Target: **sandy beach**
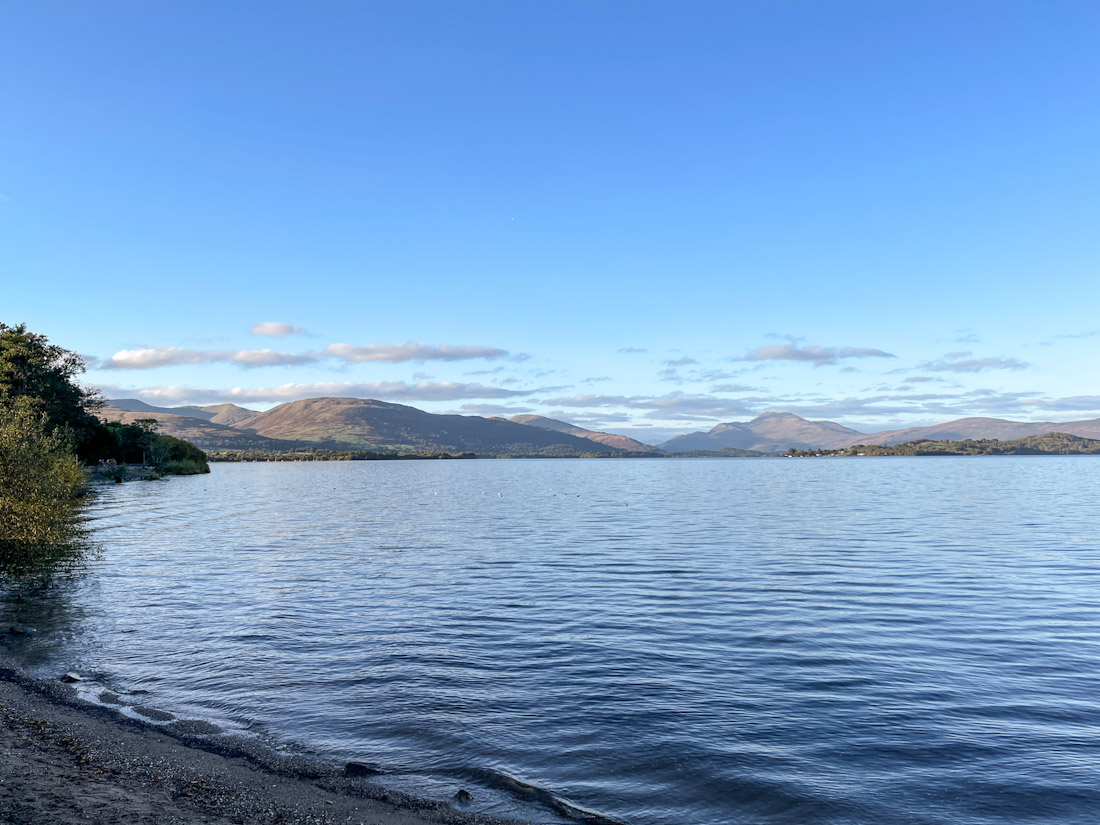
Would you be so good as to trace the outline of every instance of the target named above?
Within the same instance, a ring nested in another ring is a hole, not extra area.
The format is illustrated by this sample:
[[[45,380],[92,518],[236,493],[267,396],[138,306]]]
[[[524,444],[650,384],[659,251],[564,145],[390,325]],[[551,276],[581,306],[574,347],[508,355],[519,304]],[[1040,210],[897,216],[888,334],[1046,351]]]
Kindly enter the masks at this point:
[[[476,814],[476,800],[472,800],[470,813],[373,786],[363,778],[344,778],[340,770],[299,759],[253,753],[229,743],[165,733],[154,726],[120,716],[111,710],[80,701],[68,685],[32,680],[0,662],[0,823],[7,825],[109,823],[172,825],[179,823],[239,824],[370,823],[377,825],[500,825],[506,821]]]

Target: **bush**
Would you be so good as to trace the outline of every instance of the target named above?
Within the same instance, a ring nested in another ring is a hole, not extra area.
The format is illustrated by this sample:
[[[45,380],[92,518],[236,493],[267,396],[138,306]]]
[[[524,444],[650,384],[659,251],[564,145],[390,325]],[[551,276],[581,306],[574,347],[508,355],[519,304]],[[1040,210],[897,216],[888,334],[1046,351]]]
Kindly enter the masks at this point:
[[[158,468],[162,473],[172,475],[188,475],[208,473],[210,472],[209,466],[204,462],[202,463],[189,459],[171,460]]]
[[[152,453],[160,457],[152,463],[158,470],[166,474],[184,475],[210,473],[206,453],[189,442],[172,436],[156,435]]]
[[[44,573],[75,561],[86,547],[85,534],[77,509],[77,503],[85,488],[85,475],[69,441],[60,429],[49,433],[47,417],[31,403],[18,399],[13,403],[5,405],[0,420],[0,577]]]

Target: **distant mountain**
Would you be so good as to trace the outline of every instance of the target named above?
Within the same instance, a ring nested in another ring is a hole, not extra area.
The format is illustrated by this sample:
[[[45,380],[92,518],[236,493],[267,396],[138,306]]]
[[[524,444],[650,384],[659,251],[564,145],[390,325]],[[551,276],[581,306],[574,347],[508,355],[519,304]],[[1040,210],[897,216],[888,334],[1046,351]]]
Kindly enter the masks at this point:
[[[413,451],[473,452],[486,455],[534,454],[551,455],[571,455],[599,452],[625,452],[620,448],[603,444],[595,444],[589,439],[505,420],[470,416],[433,414],[408,406],[375,400],[351,398],[314,398],[284,404],[258,414],[242,424],[249,430],[265,437],[301,441],[335,443],[361,448]]]
[[[136,399],[108,399],[106,403],[109,408],[137,413],[162,414],[190,417],[230,426],[255,416],[258,412],[230,404],[203,406],[161,407],[151,405]]]
[[[219,424],[230,426],[240,426],[246,421],[256,416],[259,412],[232,404],[226,404],[203,406],[188,406],[176,408],[175,413],[182,415],[188,415],[187,411],[192,411],[197,414],[201,413],[209,416],[207,420]]]
[[[99,417],[105,421],[120,421],[124,423],[134,423],[137,419],[154,418],[158,421],[158,433],[184,439],[204,450],[281,450],[292,449],[298,446],[258,435],[250,431],[219,424],[203,418],[156,411],[162,409],[143,405],[150,409],[138,410],[128,410],[112,406],[117,402],[112,401],[99,411]]]
[[[660,449],[677,453],[692,450],[713,450],[728,447],[780,453],[789,449],[843,449],[857,444],[872,445],[893,445],[922,439],[939,440],[991,439],[1010,440],[1056,432],[1088,438],[1100,438],[1100,419],[1071,422],[1017,422],[993,418],[966,418],[935,425],[884,431],[867,434],[828,421],[809,421],[792,413],[764,413],[745,424],[735,422],[719,424],[709,431],[679,436],[659,445]]]
[[[534,426],[553,431],[591,440],[600,444],[632,452],[655,452],[656,448],[625,436],[590,430],[561,421],[541,416],[524,414],[513,416],[510,421],[530,426]]]
[[[1086,438],[1100,438],[1100,419],[1058,423],[1052,422],[1018,422],[994,418],[973,417],[956,420],[935,425],[878,432],[864,437],[862,441],[852,442],[873,445],[893,445],[920,439],[941,440],[988,439],[1011,440],[1054,432],[1059,432]]]
[[[790,448],[807,449],[819,447],[832,449],[849,446],[867,435],[833,422],[820,422],[810,421],[790,413],[767,412],[743,424],[734,422],[719,424],[706,433],[700,432],[676,437],[658,446],[664,451],[677,453],[693,450],[719,450],[725,448],[771,452],[783,451]]]
[[[796,457],[853,456],[967,456],[1008,455],[1100,455],[1100,441],[1059,432],[1054,432],[1008,440],[994,439],[932,440],[924,439],[889,445],[861,445],[835,450],[816,450],[791,453]]]
[[[134,399],[109,400],[101,417],[129,421],[151,416],[162,422],[161,432],[187,439],[204,449],[288,450],[303,446],[427,452],[472,452],[485,455],[572,455],[603,452],[620,453],[662,451],[676,453],[741,450],[774,453],[789,450],[842,449],[855,445],[892,445],[923,439],[935,440],[996,439],[1004,441],[1056,432],[1087,438],[1100,438],[1100,419],[1065,422],[1017,422],[994,418],[966,418],[929,426],[863,433],[830,421],[811,421],[790,413],[767,412],[745,423],[731,422],[716,425],[709,431],[678,436],[654,448],[627,436],[593,431],[544,416],[520,415],[511,419],[432,414],[409,406],[367,399],[347,398],[314,398],[282,404],[261,414],[232,404],[162,408]]]
[[[146,403],[136,399],[107,399],[106,404],[110,409],[139,413],[162,414],[167,414],[176,415],[180,414],[180,408],[171,408],[155,406]],[[200,415],[196,416],[205,420],[213,416],[210,415]]]

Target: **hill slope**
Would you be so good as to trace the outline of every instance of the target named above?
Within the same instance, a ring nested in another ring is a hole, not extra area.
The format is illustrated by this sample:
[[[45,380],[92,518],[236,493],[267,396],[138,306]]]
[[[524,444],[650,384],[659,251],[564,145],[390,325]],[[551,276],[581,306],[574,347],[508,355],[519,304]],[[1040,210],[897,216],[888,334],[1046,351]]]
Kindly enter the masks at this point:
[[[245,408],[229,403],[205,406],[187,406],[173,409],[173,412],[183,415],[195,414],[197,418],[200,414],[208,416],[207,421],[228,426],[238,426],[257,415],[257,411]]]
[[[242,426],[264,437],[326,443],[336,442],[356,447],[374,449],[385,448],[415,451],[473,452],[488,455],[529,454],[560,455],[605,452],[613,453],[624,452],[620,448],[594,443],[588,439],[504,420],[469,416],[432,414],[409,406],[368,399],[346,398],[314,398],[283,404],[247,420]]]
[[[109,408],[134,413],[147,413],[151,415],[173,415],[194,418],[228,426],[232,426],[255,416],[258,412],[227,403],[218,405],[200,406],[162,407],[151,405],[136,399],[109,399],[105,402]]]
[[[792,447],[803,449],[818,447],[834,449],[848,446],[868,437],[862,433],[835,423],[809,421],[791,413],[767,412],[744,424],[734,422],[717,425],[706,433],[699,432],[676,437],[660,445],[660,449],[670,452],[682,452],[692,450],[715,450],[730,448],[768,452],[782,451]]]
[[[729,422],[717,425],[712,430],[679,436],[658,446],[663,450],[676,453],[691,450],[712,450],[727,447],[782,453],[788,449],[841,449],[855,445],[892,445],[919,440],[957,441],[969,439],[988,439],[1011,440],[1049,433],[1059,432],[1086,438],[1100,438],[1100,419],[1065,422],[1016,422],[1002,419],[976,417],[959,419],[934,425],[883,431],[867,434],[828,421],[810,421],[789,413],[766,413],[746,423]]]
[[[186,440],[203,450],[285,450],[300,446],[263,437],[249,431],[223,425],[202,418],[143,410],[129,410],[106,405],[98,414],[103,421],[120,421],[124,423],[133,423],[138,419],[155,418],[159,424],[157,431],[163,435],[169,435]]]
[[[994,418],[970,417],[923,427],[914,427],[880,432],[866,436],[864,440],[856,443],[880,445],[892,445],[921,439],[938,440],[990,439],[1011,440],[1048,433],[1059,432],[1086,438],[1100,438],[1100,419],[1058,423],[1052,422],[1018,422]]]
[[[890,445],[861,445],[835,450],[803,451],[792,455],[801,456],[969,456],[1018,455],[1100,455],[1100,439],[1090,439],[1059,432],[1053,432],[1009,440],[989,439],[933,440],[924,439]]]
[[[590,430],[558,420],[536,415],[525,414],[513,416],[510,421],[524,425],[533,426],[590,440],[606,446],[633,452],[654,452],[655,448],[626,436]]]

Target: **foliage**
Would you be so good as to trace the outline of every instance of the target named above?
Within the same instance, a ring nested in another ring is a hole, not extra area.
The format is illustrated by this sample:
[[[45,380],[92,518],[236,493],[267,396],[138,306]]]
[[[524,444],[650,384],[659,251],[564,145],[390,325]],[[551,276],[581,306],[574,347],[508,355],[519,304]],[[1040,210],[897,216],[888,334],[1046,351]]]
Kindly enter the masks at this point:
[[[98,394],[80,387],[75,378],[86,369],[83,359],[77,354],[50,343],[45,336],[27,331],[26,325],[9,326],[0,322],[0,416],[18,402],[39,413],[46,432],[68,440],[80,459],[91,462],[112,458],[123,463],[150,463],[161,472],[209,472],[205,454],[185,441],[156,433],[157,422],[154,418],[139,419],[133,424],[101,423],[95,414],[104,404]]]
[[[200,463],[194,460],[170,460],[159,467],[160,473],[171,475],[192,475],[210,473],[210,468],[206,462]]]
[[[856,445],[849,448],[834,450],[810,450],[800,451],[793,448],[785,455],[796,457],[857,456],[929,456],[1028,455],[1100,455],[1100,440],[1085,438],[1064,433],[1048,433],[1005,441],[994,439],[968,439],[956,441],[920,439],[895,445]]]
[[[497,458],[613,458],[672,457],[664,453],[647,453],[622,451],[613,453],[590,452],[578,453],[566,448],[551,447],[535,453],[525,452],[480,455],[472,452],[414,452],[329,449],[322,447],[304,447],[291,450],[223,450],[211,451],[208,455],[209,460],[215,462],[266,462],[311,461],[418,460]]]
[[[81,458],[88,458],[103,442],[95,412],[102,403],[98,395],[79,386],[74,379],[85,370],[84,360],[77,354],[50,343],[45,336],[26,331],[26,325],[9,326],[0,322],[0,410],[8,408],[18,399],[24,399],[43,415],[46,432],[66,432]]]
[[[119,422],[108,422],[101,427],[110,435],[110,447],[102,457],[112,458],[126,464],[145,464],[164,474],[187,475],[209,472],[206,453],[185,440],[156,433],[156,419],[140,419],[130,425]]]
[[[78,517],[77,502],[84,490],[85,476],[64,432],[56,427],[51,429],[48,413],[28,399],[17,399],[4,406],[4,414],[0,416],[0,577],[14,577],[46,572],[73,563],[85,547],[85,533]]]
[[[150,453],[155,457],[153,464],[162,473],[180,475],[210,473],[206,453],[189,442],[172,436],[154,434]]]
[[[262,462],[394,460],[447,459],[473,459],[478,457],[473,453],[416,453],[382,452],[363,450],[331,450],[320,448],[304,448],[293,450],[224,450],[210,452],[208,457],[211,462]]]

